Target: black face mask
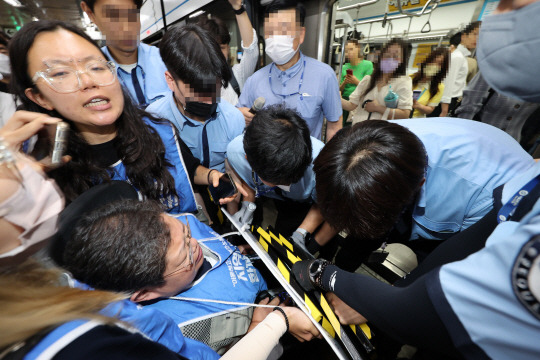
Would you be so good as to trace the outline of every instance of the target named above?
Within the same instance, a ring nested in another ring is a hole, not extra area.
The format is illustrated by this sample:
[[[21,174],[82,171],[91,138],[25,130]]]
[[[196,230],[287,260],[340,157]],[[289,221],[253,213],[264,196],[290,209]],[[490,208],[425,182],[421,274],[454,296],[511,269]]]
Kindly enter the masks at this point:
[[[185,109],[189,114],[206,119],[210,118],[215,116],[217,109],[218,104],[216,103],[208,104],[200,102],[191,101],[187,101],[186,104]]]

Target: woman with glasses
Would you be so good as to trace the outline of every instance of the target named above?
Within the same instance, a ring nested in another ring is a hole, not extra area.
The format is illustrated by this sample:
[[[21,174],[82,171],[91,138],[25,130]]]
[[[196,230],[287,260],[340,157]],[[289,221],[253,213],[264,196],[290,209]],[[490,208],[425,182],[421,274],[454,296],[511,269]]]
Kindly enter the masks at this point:
[[[342,98],[342,106],[345,111],[350,111],[353,117],[352,122],[354,124],[368,119],[375,120],[401,119],[408,118],[412,109],[412,85],[411,80],[406,74],[407,63],[409,56],[409,50],[410,44],[398,38],[391,39],[382,49],[380,60],[376,63],[372,74],[364,77],[350,96],[348,101]]]
[[[21,101],[25,110],[32,112],[14,116],[28,118],[45,116],[59,118],[69,123],[72,130],[68,137],[67,153],[72,159],[68,164],[49,173],[60,186],[69,202],[94,185],[112,180],[126,180],[134,186],[142,197],[160,201],[168,212],[197,212],[197,205],[193,194],[192,183],[217,186],[222,173],[203,167],[177,135],[171,123],[153,117],[135,106],[118,81],[114,64],[108,61],[100,49],[84,32],[72,25],[57,21],[39,21],[26,25],[12,40],[10,55],[14,74],[12,82],[15,93]]]

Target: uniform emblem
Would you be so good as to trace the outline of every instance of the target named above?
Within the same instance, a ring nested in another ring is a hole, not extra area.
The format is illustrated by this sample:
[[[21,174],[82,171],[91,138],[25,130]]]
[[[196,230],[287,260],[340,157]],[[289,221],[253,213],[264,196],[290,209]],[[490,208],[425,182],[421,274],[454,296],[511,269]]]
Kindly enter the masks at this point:
[[[524,245],[514,263],[512,274],[512,284],[514,292],[519,300],[536,318],[540,320],[540,236],[537,236]]]

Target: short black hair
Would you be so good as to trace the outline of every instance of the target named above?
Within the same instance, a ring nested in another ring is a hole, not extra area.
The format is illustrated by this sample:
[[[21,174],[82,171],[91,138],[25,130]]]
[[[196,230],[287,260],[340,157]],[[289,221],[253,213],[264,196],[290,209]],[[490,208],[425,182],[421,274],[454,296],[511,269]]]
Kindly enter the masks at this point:
[[[406,127],[385,121],[375,120],[368,120],[340,130],[323,148],[314,163],[318,206],[325,220],[336,229],[343,230],[360,239],[373,240],[385,237],[393,228],[405,208],[413,202],[424,177],[427,164],[427,156],[422,141]]]
[[[479,28],[482,22],[480,21],[476,21],[469,23],[461,32],[462,34],[467,35]]]
[[[94,9],[95,3],[100,0],[83,0],[80,2],[85,2],[92,11],[93,13]],[[132,0],[133,2],[139,10],[140,10],[143,4],[143,0]],[[102,1],[107,1],[105,0],[104,0]]]
[[[231,70],[217,42],[206,30],[195,24],[189,24],[179,27],[174,27],[166,32],[160,44],[160,55],[168,70],[176,80],[180,80],[191,87],[196,92],[202,94],[210,94],[215,93],[216,82],[221,81],[222,87],[227,87],[232,75]]]
[[[296,16],[297,20],[303,28],[305,21],[306,11],[304,5],[300,2],[296,0],[273,0],[266,8],[266,14],[273,13],[277,12],[281,10],[296,9]]]
[[[244,135],[243,144],[247,159],[250,165],[260,178],[275,185],[287,185],[298,182],[303,176],[307,168],[312,162],[312,147],[309,129],[306,122],[296,111],[281,105],[271,105],[256,113],[252,121],[247,127]]]
[[[226,24],[220,19],[215,17],[210,18],[206,15],[202,15],[197,18],[196,24],[205,30],[215,39],[218,44],[222,45],[226,45],[230,43],[231,37],[228,29]]]
[[[133,293],[148,287],[164,285],[164,273],[166,269],[166,256],[171,238],[170,232],[162,217],[162,208],[156,203],[151,201],[141,202],[134,200],[119,200],[111,203],[97,209],[84,216],[78,223],[64,252],[64,265],[73,275],[77,279],[97,289]]]

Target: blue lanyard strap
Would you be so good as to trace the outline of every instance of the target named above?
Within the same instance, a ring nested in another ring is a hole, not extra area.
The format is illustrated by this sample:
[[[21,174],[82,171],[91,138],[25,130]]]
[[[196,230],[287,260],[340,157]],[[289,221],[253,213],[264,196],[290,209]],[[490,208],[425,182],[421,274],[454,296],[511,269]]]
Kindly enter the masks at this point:
[[[253,171],[252,172],[252,179],[254,183],[255,187],[255,193],[256,191],[255,197],[258,198],[262,196],[275,190],[276,188],[277,187],[272,187],[268,189],[261,189],[261,187],[266,186],[260,180],[257,174]]]
[[[288,97],[298,94],[300,95],[300,99],[303,100],[303,97],[301,93],[300,94],[301,87],[303,83],[303,79],[306,65],[306,61],[304,59],[303,63],[303,67],[299,83],[299,86],[298,91],[292,93],[287,95],[281,94],[276,94],[273,89],[272,84],[272,77],[271,77],[273,66],[274,68],[275,64],[270,65],[269,75],[268,80],[269,78],[269,85],[270,89],[275,96],[278,96],[283,98],[283,100]]]
[[[498,212],[497,219],[498,223],[504,222],[509,220],[514,214],[519,204],[523,199],[525,197],[540,183],[540,174],[539,174],[525,185],[518,191],[514,195]]]

